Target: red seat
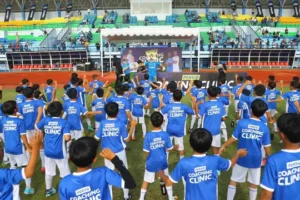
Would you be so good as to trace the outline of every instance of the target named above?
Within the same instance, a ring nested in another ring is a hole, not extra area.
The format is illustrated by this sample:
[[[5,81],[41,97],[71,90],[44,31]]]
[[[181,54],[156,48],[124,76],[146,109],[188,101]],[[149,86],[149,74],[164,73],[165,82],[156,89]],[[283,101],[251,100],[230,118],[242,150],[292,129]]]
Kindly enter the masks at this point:
[[[284,66],[289,66],[288,62],[284,62],[284,64],[283,62]]]
[[[47,68],[50,68],[50,65],[48,64],[44,66]]]
[[[52,64],[52,68],[55,68],[55,64]]]

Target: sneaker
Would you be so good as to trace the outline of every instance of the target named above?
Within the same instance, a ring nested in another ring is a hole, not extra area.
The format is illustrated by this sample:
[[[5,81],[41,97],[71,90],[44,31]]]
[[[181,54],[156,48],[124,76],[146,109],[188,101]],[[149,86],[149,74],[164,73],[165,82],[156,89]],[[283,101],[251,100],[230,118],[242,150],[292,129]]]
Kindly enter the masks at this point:
[[[45,167],[42,167],[41,170],[42,173],[45,173]]]
[[[50,197],[50,196],[55,194],[56,193],[56,189],[54,188],[50,188],[52,189],[46,190],[45,198],[46,197]]]
[[[27,195],[31,195],[35,193],[34,189],[30,187],[31,188],[27,188],[24,190],[24,194]]]
[[[92,128],[94,127],[88,126],[88,130],[91,131],[96,131]]]

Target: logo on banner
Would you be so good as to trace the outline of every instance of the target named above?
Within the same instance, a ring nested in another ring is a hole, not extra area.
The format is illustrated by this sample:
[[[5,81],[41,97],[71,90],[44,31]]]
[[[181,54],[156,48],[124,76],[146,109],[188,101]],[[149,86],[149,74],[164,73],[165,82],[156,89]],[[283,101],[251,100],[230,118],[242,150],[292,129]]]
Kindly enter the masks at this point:
[[[200,75],[182,75],[182,80],[184,81],[199,80],[200,80]]]

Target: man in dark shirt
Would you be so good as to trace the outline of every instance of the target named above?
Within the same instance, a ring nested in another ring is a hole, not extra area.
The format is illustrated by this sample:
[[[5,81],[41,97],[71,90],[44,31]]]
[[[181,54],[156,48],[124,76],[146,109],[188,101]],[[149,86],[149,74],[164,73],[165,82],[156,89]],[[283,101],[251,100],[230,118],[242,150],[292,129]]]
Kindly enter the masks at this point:
[[[116,55],[114,55],[113,58],[113,67],[115,68],[116,78],[116,85],[121,84],[123,81],[123,76],[120,76],[124,73],[123,72],[121,65],[120,60],[117,59]]]

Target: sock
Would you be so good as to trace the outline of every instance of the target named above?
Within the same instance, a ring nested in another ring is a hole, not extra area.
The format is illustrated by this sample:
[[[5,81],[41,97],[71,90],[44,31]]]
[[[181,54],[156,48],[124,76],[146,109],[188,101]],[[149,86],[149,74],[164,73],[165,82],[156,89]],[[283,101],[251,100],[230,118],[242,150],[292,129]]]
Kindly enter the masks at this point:
[[[146,192],[148,191],[144,189],[141,189],[141,192],[139,200],[144,200]]]
[[[87,124],[90,128],[91,126],[91,120],[90,119],[86,119]]]
[[[172,186],[170,186],[166,187],[166,188],[168,196],[168,200],[173,200],[173,191]]]
[[[249,200],[256,200],[257,194],[257,189],[249,188]]]
[[[132,133],[132,137],[135,137],[135,132],[136,128],[134,128]]]
[[[52,182],[53,176],[45,175],[46,190],[48,190],[52,188]]]
[[[31,188],[31,178],[27,178],[29,179],[25,179],[26,187],[27,188]]]
[[[41,163],[42,167],[45,167],[45,162],[44,149],[40,149],[40,155]]]
[[[129,189],[123,189],[124,199],[128,199],[129,197]]]
[[[184,155],[180,155],[180,160],[184,158]]]
[[[191,123],[190,128],[191,130],[193,128],[196,120],[196,115],[192,115]]]
[[[278,131],[277,124],[275,121],[273,125],[274,127],[274,131],[277,132]]]
[[[200,128],[201,124],[201,117],[200,119],[199,117],[198,122],[197,128]]]
[[[145,123],[143,124],[142,125],[143,136],[145,136],[146,132],[146,124]]]
[[[16,200],[20,200],[19,191],[19,185],[13,185],[13,199]]]
[[[227,133],[227,132],[226,128],[222,128],[222,130],[221,128],[222,132],[225,142],[228,140]]]
[[[236,187],[234,186],[229,185],[228,187],[227,196],[227,200],[233,200],[235,196],[236,191]]]

